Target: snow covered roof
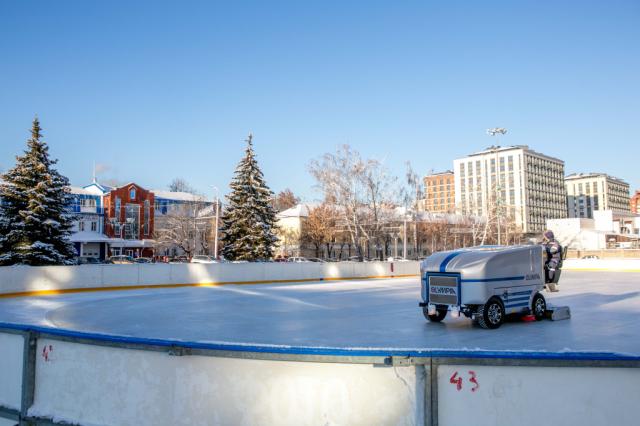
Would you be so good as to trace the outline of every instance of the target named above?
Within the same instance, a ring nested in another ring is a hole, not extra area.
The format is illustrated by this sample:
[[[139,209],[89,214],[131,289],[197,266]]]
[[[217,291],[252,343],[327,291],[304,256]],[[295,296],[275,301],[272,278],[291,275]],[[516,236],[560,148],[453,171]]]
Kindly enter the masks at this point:
[[[277,218],[282,219],[282,218],[299,217],[309,217],[309,210],[314,206],[307,204],[297,204],[296,206],[292,207],[281,212],[277,214]]]
[[[90,193],[96,195],[103,195],[111,191],[112,187],[100,184],[97,182],[92,182],[91,184],[87,185],[86,185],[82,188],[84,189]]]
[[[105,235],[97,232],[87,231],[82,231],[74,233],[69,237],[72,242],[81,242],[85,243],[90,242],[112,242],[113,240]]]
[[[83,187],[69,186],[68,188],[70,193],[72,194],[87,195],[98,195],[88,190]]]
[[[154,189],[150,191],[153,192],[156,198],[160,198],[169,200],[182,201],[207,201],[205,197],[203,196],[185,192],[175,192],[163,190],[156,190]]]

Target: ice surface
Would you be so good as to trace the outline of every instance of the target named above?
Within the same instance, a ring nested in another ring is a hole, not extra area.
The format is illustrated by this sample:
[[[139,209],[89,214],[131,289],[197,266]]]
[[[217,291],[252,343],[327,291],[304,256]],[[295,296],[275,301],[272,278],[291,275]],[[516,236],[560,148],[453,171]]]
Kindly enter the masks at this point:
[[[441,323],[428,323],[419,308],[420,286],[418,278],[264,285],[229,285],[220,287],[117,291],[0,300],[0,322],[29,324],[110,335],[238,345],[263,345],[275,348],[302,347],[366,350],[524,351],[531,352],[601,352],[640,356],[640,273],[564,271],[558,293],[543,293],[551,305],[571,307],[572,318],[566,321],[509,322],[496,330],[485,330],[473,325],[469,319],[448,317]]]

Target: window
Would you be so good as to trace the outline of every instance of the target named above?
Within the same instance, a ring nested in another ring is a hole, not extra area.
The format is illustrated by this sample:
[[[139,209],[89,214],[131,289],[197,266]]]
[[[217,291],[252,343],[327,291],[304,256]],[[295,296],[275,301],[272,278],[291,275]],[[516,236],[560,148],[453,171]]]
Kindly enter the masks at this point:
[[[130,200],[135,200],[136,198],[136,191],[134,187],[131,187],[129,191],[129,196]]]
[[[136,204],[127,204],[125,207],[125,218],[126,222],[125,231],[125,239],[137,239],[139,235],[140,208],[140,205]]]
[[[120,198],[116,196],[115,199],[115,210],[114,215],[116,219],[119,219],[121,214],[121,202]]]
[[[150,211],[150,204],[148,200],[144,200],[144,221],[143,225],[144,229],[144,233],[145,235],[149,235],[149,231]]]
[[[84,225],[84,221],[79,221],[78,228],[79,226],[79,231],[84,231],[85,227]]]
[[[96,221],[92,221],[91,224],[91,231],[96,232],[97,230],[97,223]]]

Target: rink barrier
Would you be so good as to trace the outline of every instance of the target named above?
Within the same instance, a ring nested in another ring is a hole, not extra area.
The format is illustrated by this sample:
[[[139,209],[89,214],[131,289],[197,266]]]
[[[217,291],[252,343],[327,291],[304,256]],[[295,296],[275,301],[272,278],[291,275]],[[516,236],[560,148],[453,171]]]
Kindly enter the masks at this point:
[[[23,292],[7,293],[0,293],[0,299],[5,298],[37,296],[42,296],[75,293],[110,291],[118,291],[131,290],[172,288],[195,287],[214,287],[226,285],[246,285],[269,284],[282,284],[303,283],[329,281],[347,281],[352,280],[375,279],[407,278],[420,276],[417,274],[403,274],[401,275],[389,275],[337,278],[320,278],[300,279],[278,280],[240,281],[196,283],[161,284],[120,286],[113,286],[86,288],[73,288],[54,290],[40,290]]]
[[[266,284],[275,284],[372,279],[400,278],[417,276],[419,272],[419,263],[415,261],[406,262],[368,262],[364,263],[348,262],[318,264],[310,263],[176,264],[92,265],[30,267],[26,266],[12,267],[0,267],[0,298],[30,296],[38,296],[97,291],[132,290],[159,288],[173,288],[203,286]]]
[[[618,259],[607,258],[603,259],[566,259],[563,263],[563,270],[568,271],[593,271],[597,272],[602,271],[629,272],[640,273],[640,259]]]
[[[417,378],[410,391],[414,394],[415,423],[430,426],[456,424],[451,418],[451,409],[448,401],[452,398],[471,398],[466,394],[451,393],[450,387],[454,381],[453,371],[465,376],[465,386],[469,387],[467,373],[482,367],[498,373],[489,378],[494,382],[494,388],[502,383],[500,378],[522,375],[530,381],[552,368],[564,368],[552,375],[565,374],[573,378],[599,377],[598,370],[606,369],[608,376],[618,369],[626,372],[615,381],[622,380],[627,387],[640,386],[640,356],[599,352],[510,352],[488,351],[347,349],[307,347],[287,347],[252,345],[222,344],[116,336],[18,324],[0,323],[0,336],[21,336],[22,364],[20,373],[21,385],[13,399],[13,404],[6,405],[6,395],[0,393],[0,418],[17,421],[21,424],[52,425],[89,422],[86,418],[68,417],[68,413],[47,412],[48,404],[35,400],[37,384],[45,387],[44,394],[49,396],[56,385],[41,377],[51,365],[46,358],[47,347],[51,348],[50,357],[62,350],[53,342],[62,342],[69,347],[65,356],[72,358],[77,351],[101,352],[116,350],[121,364],[130,354],[153,353],[170,357],[172,363],[190,363],[189,359],[211,359],[214,367],[217,359],[232,359],[256,362],[282,362],[298,371],[305,371],[315,364],[339,364],[341,369],[358,377],[379,370],[349,370],[349,365],[356,365],[388,368],[392,371],[379,383],[394,389],[396,377],[404,382],[413,377]],[[67,362],[87,363],[81,370],[107,368],[95,365],[78,355],[78,359]],[[14,366],[9,365],[4,372],[0,366],[0,383],[9,374],[16,374]],[[392,395],[390,404],[397,409],[405,406]],[[397,368],[413,370],[398,375]],[[114,356],[112,352],[100,355],[109,359]],[[446,410],[439,413],[443,397]],[[565,398],[569,393],[554,389]],[[481,386],[489,379],[485,376],[480,379]],[[534,404],[537,410],[541,402],[537,400]],[[35,402],[36,412],[29,412]],[[290,373],[283,373],[283,377],[290,378]],[[534,370],[524,372],[521,368],[529,368]],[[267,363],[258,370],[269,368]],[[607,413],[613,420],[616,414]],[[100,395],[93,395],[93,399],[100,399]],[[311,373],[301,373],[305,378]],[[629,405],[628,412],[635,412]],[[577,367],[583,372],[574,372]]]

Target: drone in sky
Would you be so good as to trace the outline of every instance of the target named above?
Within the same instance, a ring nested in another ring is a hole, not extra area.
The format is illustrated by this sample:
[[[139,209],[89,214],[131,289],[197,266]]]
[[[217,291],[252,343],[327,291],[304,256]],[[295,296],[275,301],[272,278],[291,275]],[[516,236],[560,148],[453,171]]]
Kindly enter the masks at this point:
[[[491,136],[495,136],[498,134],[499,134],[503,135],[507,133],[507,129],[503,128],[490,128],[492,129],[487,129],[487,134]]]

